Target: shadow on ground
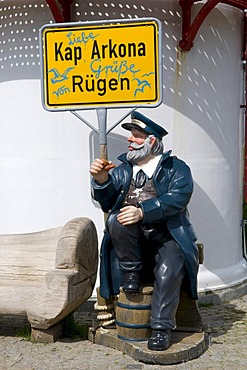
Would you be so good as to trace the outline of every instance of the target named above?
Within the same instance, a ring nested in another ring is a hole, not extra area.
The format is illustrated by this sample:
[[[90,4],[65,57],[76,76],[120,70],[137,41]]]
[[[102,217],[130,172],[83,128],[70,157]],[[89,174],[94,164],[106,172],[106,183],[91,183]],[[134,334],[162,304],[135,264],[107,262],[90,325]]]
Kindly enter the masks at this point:
[[[199,304],[199,308],[202,318],[204,324],[208,332],[212,337],[216,337],[226,333],[227,332],[232,329],[232,327],[245,319],[246,313],[244,310],[239,309],[236,305],[232,303],[222,302],[219,299],[218,302],[212,303]]]
[[[232,329],[232,327],[237,325],[245,319],[246,313],[245,311],[240,309],[233,303],[222,302],[218,297],[213,303],[199,303],[199,308],[206,330],[213,338],[221,335]],[[26,316],[24,315],[14,315],[0,314],[0,336],[25,336],[26,331],[30,326]],[[94,301],[88,301],[81,306],[74,314],[75,322],[81,325],[86,325],[94,327],[97,326],[97,313],[94,309]]]

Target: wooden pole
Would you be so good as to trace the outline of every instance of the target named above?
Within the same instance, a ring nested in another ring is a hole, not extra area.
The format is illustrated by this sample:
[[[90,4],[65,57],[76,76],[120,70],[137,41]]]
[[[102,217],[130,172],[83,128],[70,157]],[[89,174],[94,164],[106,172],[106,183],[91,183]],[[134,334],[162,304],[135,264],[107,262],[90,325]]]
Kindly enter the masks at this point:
[[[108,160],[108,157],[107,144],[100,144],[100,158]]]

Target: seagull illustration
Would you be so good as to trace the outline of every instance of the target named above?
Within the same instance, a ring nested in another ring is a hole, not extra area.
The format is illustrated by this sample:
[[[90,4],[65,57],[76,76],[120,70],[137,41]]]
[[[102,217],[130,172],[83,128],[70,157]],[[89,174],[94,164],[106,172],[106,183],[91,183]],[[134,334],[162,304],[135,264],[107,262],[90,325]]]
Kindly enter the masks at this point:
[[[151,88],[151,84],[146,80],[141,80],[143,81],[139,80],[141,79],[135,78],[132,80],[136,80],[138,84],[138,89],[137,87],[134,93],[134,95],[135,97],[138,91],[139,91],[143,93],[144,91],[144,89],[147,85],[150,89]]]
[[[48,73],[51,73],[51,71],[54,75],[54,77],[49,80],[53,83],[51,84],[54,84],[60,82],[61,82],[68,79],[67,75],[73,68],[74,70],[74,67],[70,67],[68,68],[63,72],[65,73],[60,74],[56,68],[54,68],[48,71]]]
[[[154,72],[150,72],[150,73],[145,74],[141,77],[147,76],[147,77],[153,74],[154,74]]]

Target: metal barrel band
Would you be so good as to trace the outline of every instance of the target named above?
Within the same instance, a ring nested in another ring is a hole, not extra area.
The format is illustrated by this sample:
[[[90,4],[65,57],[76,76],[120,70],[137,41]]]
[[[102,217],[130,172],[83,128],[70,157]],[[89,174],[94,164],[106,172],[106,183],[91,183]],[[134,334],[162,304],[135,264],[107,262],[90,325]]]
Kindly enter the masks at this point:
[[[141,329],[150,328],[150,324],[138,324],[124,323],[120,321],[116,320],[116,325],[120,326],[118,327],[130,328],[137,329]]]
[[[151,309],[151,305],[145,305],[141,306],[137,305],[130,305],[123,303],[122,303],[118,301],[116,304],[118,307],[129,309],[140,310],[149,310]]]

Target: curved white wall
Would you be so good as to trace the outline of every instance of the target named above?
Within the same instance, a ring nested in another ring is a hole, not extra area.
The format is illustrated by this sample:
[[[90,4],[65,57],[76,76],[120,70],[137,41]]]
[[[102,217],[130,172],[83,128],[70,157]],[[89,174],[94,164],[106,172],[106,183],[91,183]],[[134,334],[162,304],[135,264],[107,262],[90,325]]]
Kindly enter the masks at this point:
[[[177,0],[159,1],[101,2],[75,2],[72,8],[73,20],[117,19],[135,17],[155,17],[161,20],[163,28],[163,104],[157,108],[140,110],[145,114],[163,124],[170,133],[165,141],[166,149],[172,148],[174,154],[186,160],[192,170],[195,183],[195,189],[190,208],[191,218],[199,239],[205,246],[205,261],[199,273],[199,289],[203,291],[230,286],[246,279],[247,265],[242,256],[241,233],[242,171],[242,135],[240,107],[242,100],[242,68],[241,64],[242,12],[230,6],[220,5],[212,11],[203,23],[196,37],[194,46],[190,52],[182,53],[176,48],[181,35],[181,9]],[[73,217],[87,216],[95,222],[101,240],[103,228],[103,214],[90,197],[90,177],[88,172],[89,164],[98,151],[97,139],[88,127],[68,112],[52,113],[45,111],[41,105],[38,31],[41,26],[50,22],[53,18],[45,1],[10,1],[0,2],[0,102],[1,106],[0,139],[0,233],[13,233],[30,232],[61,225]],[[119,151],[125,150],[125,132],[118,125],[108,139],[109,155],[114,161]],[[109,127],[126,111],[122,110],[108,110]],[[97,128],[96,111],[85,111],[81,114]],[[195,15],[202,4],[192,7]]]

